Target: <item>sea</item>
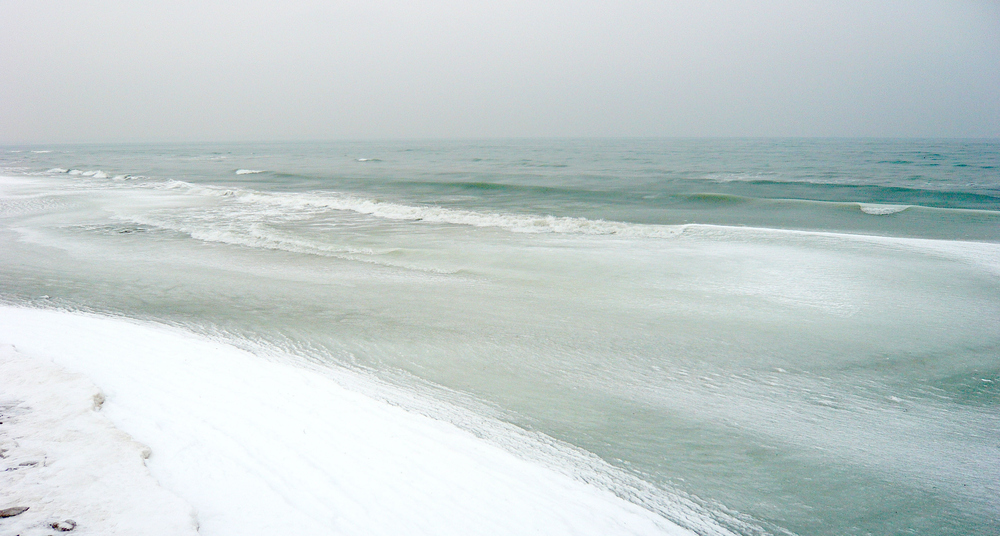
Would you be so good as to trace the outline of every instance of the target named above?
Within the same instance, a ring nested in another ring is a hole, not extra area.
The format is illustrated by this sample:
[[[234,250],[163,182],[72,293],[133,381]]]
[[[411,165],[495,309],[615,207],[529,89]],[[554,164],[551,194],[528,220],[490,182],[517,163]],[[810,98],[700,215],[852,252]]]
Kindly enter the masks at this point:
[[[81,312],[172,326],[257,352],[276,348],[297,366],[334,369],[367,380],[371,395],[459,426],[524,458],[554,466],[704,535],[708,524],[742,535],[1000,535],[1000,140],[918,139],[515,139],[327,142],[0,146],[0,305]]]

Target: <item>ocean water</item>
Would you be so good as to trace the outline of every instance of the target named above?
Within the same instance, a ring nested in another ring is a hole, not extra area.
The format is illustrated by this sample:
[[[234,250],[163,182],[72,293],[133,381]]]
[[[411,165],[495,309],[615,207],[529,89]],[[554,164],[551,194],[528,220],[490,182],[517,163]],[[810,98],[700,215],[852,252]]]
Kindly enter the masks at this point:
[[[174,325],[251,349],[276,347],[306,365],[342,369],[373,380],[373,395],[463,426],[490,442],[577,475],[700,533],[831,535],[1000,534],[1000,142],[987,140],[534,140],[0,147],[0,299],[4,304],[93,312]],[[533,451],[524,438],[566,446],[555,455]]]

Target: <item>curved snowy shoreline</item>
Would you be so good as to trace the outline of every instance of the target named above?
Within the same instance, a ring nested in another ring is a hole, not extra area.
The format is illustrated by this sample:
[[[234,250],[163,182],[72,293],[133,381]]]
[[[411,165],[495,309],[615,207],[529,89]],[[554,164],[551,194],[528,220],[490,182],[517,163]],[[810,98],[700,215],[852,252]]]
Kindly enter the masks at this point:
[[[93,381],[108,397],[101,412],[123,431],[153,450],[146,465],[162,486],[194,507],[203,535],[306,534],[596,534],[692,534],[686,530],[611,493],[513,455],[447,423],[416,414],[357,393],[320,374],[270,361],[225,344],[162,326],[80,314],[0,306],[0,342],[15,345],[22,354],[50,360]]]

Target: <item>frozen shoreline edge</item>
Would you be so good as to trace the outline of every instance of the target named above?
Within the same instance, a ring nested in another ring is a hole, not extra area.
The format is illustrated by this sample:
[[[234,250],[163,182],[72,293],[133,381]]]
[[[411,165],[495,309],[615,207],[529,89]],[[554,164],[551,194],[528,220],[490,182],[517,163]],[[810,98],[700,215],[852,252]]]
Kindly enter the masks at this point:
[[[121,429],[154,448],[149,469],[162,484],[198,509],[203,534],[260,534],[291,529],[334,534],[424,533],[515,534],[534,527],[555,534],[686,534],[690,532],[607,491],[585,485],[551,469],[526,462],[455,427],[354,393],[315,373],[257,358],[243,350],[157,326],[71,313],[0,306],[0,340],[86,375],[109,394],[105,412]],[[208,483],[197,472],[213,475]],[[58,340],[45,334],[59,333]]]

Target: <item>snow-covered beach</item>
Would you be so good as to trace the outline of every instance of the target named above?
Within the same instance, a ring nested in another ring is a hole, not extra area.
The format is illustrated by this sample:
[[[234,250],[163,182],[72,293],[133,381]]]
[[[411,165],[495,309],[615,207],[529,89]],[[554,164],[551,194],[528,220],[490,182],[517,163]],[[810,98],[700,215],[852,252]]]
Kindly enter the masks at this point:
[[[93,535],[108,534],[195,535],[197,527],[193,509],[178,497],[159,486],[142,461],[152,451],[116,428],[108,418],[99,411],[104,395],[83,375],[68,372],[45,358],[24,354],[11,345],[3,344],[0,348],[0,506],[5,513],[0,520],[0,533],[28,536],[65,532]]]
[[[613,494],[495,447],[450,424],[419,415],[347,389],[327,377],[172,328],[84,314],[0,306],[0,397],[4,415],[0,436],[5,451],[1,507],[28,506],[23,514],[0,520],[0,532],[23,535],[52,533],[51,523],[72,519],[77,534],[194,534],[213,535],[318,534],[687,534],[691,533]]]

